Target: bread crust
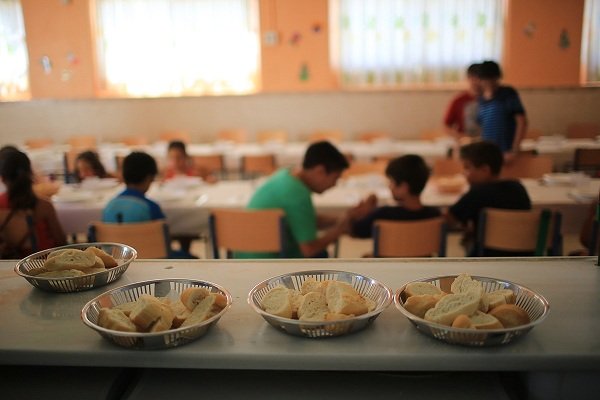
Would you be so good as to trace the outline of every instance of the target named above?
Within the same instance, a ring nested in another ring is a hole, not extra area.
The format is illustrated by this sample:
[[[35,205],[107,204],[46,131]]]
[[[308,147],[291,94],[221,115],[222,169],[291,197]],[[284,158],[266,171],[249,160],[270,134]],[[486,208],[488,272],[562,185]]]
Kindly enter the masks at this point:
[[[530,318],[526,311],[522,308],[514,304],[505,304],[494,308],[488,313],[499,320],[505,328],[510,328],[528,324],[531,322]]]
[[[112,268],[117,266],[118,262],[110,255],[101,249],[96,247],[91,246],[89,249],[94,252],[95,255],[101,259],[105,268]]]
[[[437,296],[426,294],[421,295],[414,295],[409,297],[404,303],[404,308],[411,313],[416,316],[420,318],[424,318],[426,312],[435,306],[439,299]]]

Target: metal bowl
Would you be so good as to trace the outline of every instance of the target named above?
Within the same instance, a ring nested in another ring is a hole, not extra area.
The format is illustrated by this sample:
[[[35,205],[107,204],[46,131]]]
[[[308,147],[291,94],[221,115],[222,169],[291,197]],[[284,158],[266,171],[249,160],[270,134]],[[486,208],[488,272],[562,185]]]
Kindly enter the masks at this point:
[[[412,322],[419,332],[447,343],[471,346],[489,346],[506,344],[527,333],[535,326],[541,323],[547,316],[549,312],[549,304],[543,296],[528,288],[509,281],[486,277],[471,276],[472,279],[481,282],[485,293],[501,289],[510,289],[514,292],[516,299],[515,304],[523,308],[529,315],[531,323],[511,328],[483,330],[456,328],[435,323],[418,317],[407,311],[404,307],[404,303],[407,297],[405,291],[407,285],[413,282],[425,282],[433,284],[449,294],[451,285],[457,275],[450,275],[416,280],[405,284],[395,294],[394,301],[397,308]]]
[[[282,275],[268,279],[258,284],[248,294],[248,304],[269,323],[276,328],[286,333],[298,336],[314,338],[321,337],[330,337],[348,334],[364,329],[379,316],[382,311],[391,303],[393,294],[391,290],[374,279],[361,275],[349,272],[328,270],[317,270],[313,271],[303,271]],[[263,297],[274,287],[281,285],[291,289],[300,290],[303,282],[309,278],[313,278],[318,281],[333,280],[346,282],[352,285],[360,294],[376,303],[375,309],[369,313],[343,320],[322,322],[318,321],[303,321],[275,316],[264,311],[261,306]]]
[[[87,290],[103,286],[115,281],[120,278],[137,256],[137,251],[133,248],[125,244],[102,242],[90,243],[75,244],[44,250],[33,254],[19,261],[16,265],[14,269],[16,273],[24,278],[35,287],[48,291],[61,293],[76,292]],[[56,250],[63,249],[78,249],[83,250],[91,246],[99,248],[111,255],[117,261],[118,265],[100,272],[76,277],[57,278],[41,277],[31,274],[31,272],[37,269],[43,268],[45,261],[50,253]]]
[[[230,293],[219,285],[206,281],[183,279],[165,279],[138,282],[110,290],[91,300],[84,306],[81,312],[81,316],[83,323],[111,342],[123,347],[138,349],[160,349],[176,347],[193,341],[204,335],[224,314],[232,304],[232,298]],[[205,288],[211,292],[223,294],[227,299],[227,305],[216,315],[195,325],[160,332],[150,333],[121,332],[104,328],[97,324],[100,309],[104,307],[110,308],[124,303],[136,301],[143,293],[159,297],[167,297],[176,300],[184,290],[191,287],[200,287]]]

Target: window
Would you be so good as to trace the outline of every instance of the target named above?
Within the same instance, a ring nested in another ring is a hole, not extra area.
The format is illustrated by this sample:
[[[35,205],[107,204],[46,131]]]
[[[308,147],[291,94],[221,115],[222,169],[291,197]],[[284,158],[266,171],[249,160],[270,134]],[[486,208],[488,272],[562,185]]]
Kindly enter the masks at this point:
[[[333,63],[340,75],[342,85],[348,87],[391,87],[412,84],[445,83],[462,81],[467,65],[486,59],[500,60],[502,47],[504,5],[502,0],[332,0],[332,47],[335,51]]]
[[[27,97],[29,88],[28,73],[28,58],[24,25],[21,7],[19,0],[0,0],[0,99],[15,99]]]
[[[259,50],[255,5],[253,0],[96,0],[97,42],[100,81],[103,94],[114,94],[124,96],[166,96],[212,94],[235,94],[252,92],[257,90]]]
[[[600,0],[586,0],[585,4],[582,45],[582,62],[584,82],[589,83],[596,83],[600,84]]]

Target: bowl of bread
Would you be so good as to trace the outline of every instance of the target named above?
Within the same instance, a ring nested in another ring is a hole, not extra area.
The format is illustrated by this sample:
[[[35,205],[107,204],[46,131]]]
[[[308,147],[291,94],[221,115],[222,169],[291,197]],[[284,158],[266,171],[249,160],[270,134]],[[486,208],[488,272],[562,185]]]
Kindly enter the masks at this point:
[[[34,286],[41,289],[54,292],[75,292],[87,290],[106,285],[120,278],[137,256],[136,249],[124,244],[98,242],[100,243],[89,243],[75,244],[49,249],[35,253],[19,261],[15,267],[15,272],[27,280]]]
[[[525,287],[512,282],[487,277],[473,276],[464,273],[459,275],[442,276],[418,280],[407,283],[397,291],[394,299],[396,306],[414,325],[423,334],[448,343],[472,346],[485,346],[506,344],[528,332],[547,317],[549,310],[549,304],[543,296]]]
[[[84,306],[81,312],[82,321],[109,341],[120,346],[135,349],[160,349],[176,347],[193,341],[204,335],[222,316],[232,304],[231,294],[221,286],[206,281],[183,279],[165,279],[139,282],[110,290],[91,300]]]
[[[327,270],[318,270],[314,271],[303,271],[282,275],[265,280],[254,287],[248,295],[248,304],[270,324],[279,330],[292,335],[314,338],[340,336],[358,331],[370,325],[392,301],[392,291],[374,279],[350,272]]]

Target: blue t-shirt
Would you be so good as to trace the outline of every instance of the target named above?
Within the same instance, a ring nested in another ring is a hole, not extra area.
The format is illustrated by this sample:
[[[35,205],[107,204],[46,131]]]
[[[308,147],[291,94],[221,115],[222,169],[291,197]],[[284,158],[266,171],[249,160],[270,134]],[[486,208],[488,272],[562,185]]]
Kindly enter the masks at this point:
[[[102,221],[109,223],[117,223],[121,222],[126,223],[143,222],[160,219],[166,219],[159,205],[151,200],[145,197],[144,193],[134,189],[128,188],[110,201],[103,210]]]
[[[518,94],[514,88],[507,86],[500,86],[491,99],[487,100],[480,97],[478,101],[478,121],[481,127],[481,135],[483,140],[494,142],[500,147],[503,152],[511,151],[516,131],[516,123],[515,116],[521,114],[526,114]]]

